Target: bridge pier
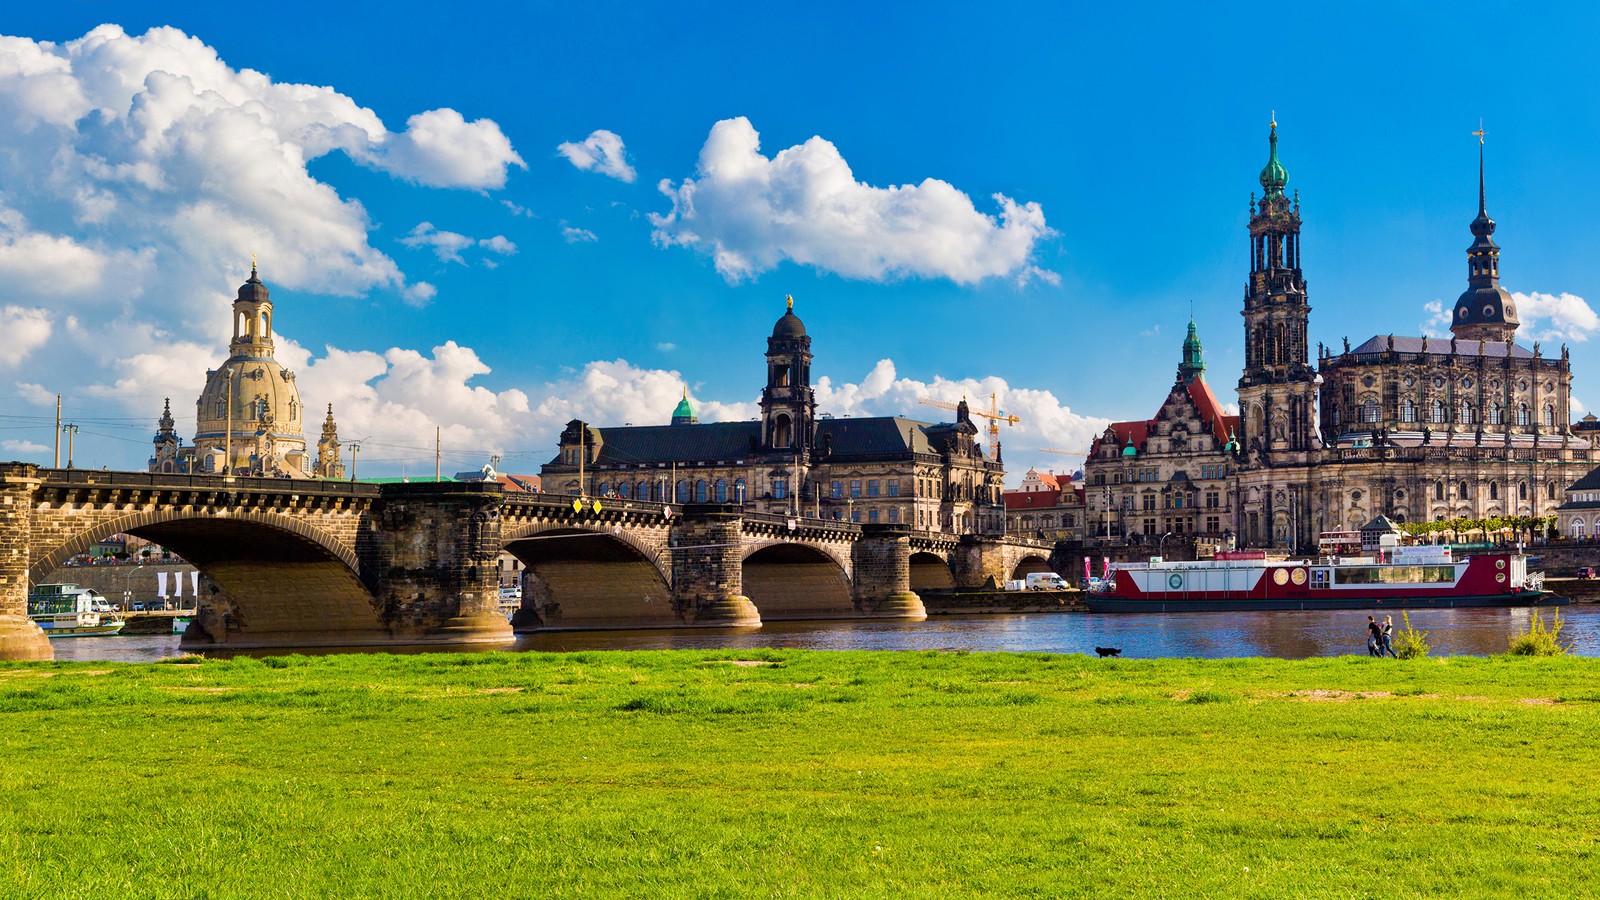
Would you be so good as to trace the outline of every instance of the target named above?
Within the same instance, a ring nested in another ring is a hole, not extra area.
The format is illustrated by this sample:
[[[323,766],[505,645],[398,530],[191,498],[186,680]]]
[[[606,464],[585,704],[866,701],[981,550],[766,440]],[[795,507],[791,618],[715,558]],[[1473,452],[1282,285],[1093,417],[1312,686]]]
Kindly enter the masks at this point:
[[[864,616],[878,618],[926,619],[927,612],[919,596],[910,589],[910,526],[893,524],[867,524],[862,526],[862,538],[852,546],[852,555],[856,603]]]
[[[742,565],[743,553],[742,517],[738,506],[721,504],[690,504],[672,524],[671,546],[674,603],[687,624],[710,627],[755,627],[761,624],[760,614],[749,598],[743,595]]]
[[[19,463],[0,464],[0,660],[52,660],[54,653],[44,632],[26,616],[29,581],[32,497],[41,482],[37,466]]]

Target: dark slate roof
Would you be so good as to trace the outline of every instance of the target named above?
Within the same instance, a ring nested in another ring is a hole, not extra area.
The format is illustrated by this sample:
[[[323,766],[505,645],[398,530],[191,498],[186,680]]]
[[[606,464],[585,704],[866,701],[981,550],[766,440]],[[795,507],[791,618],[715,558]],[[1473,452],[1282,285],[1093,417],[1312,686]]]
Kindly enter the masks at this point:
[[[759,450],[761,422],[743,421],[689,425],[593,427],[599,433],[597,466],[733,461],[766,455]],[[816,422],[816,447],[822,447],[826,436],[830,463],[861,457],[876,457],[939,452],[929,441],[929,435],[951,430],[952,425],[933,425],[899,417],[821,419]]]
[[[1532,351],[1514,343],[1471,340],[1457,340],[1457,355],[1501,358],[1509,355],[1514,358],[1533,358]],[[1383,353],[1388,351],[1389,335],[1375,335],[1350,352],[1359,355]],[[1395,336],[1393,340],[1395,352],[1413,354],[1423,352],[1423,338]],[[1429,337],[1427,341],[1427,352],[1431,355],[1447,356],[1450,352],[1450,338]]]
[[[1566,489],[1569,491],[1591,491],[1600,490],[1600,467],[1597,467]]]

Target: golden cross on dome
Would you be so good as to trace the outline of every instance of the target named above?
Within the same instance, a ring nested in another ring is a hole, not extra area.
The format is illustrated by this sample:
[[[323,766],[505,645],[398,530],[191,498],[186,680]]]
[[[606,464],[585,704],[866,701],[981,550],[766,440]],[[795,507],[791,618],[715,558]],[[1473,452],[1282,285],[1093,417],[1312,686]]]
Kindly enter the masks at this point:
[[[1483,120],[1480,119],[1480,128],[1472,133],[1479,138],[1480,146],[1483,145],[1486,132],[1483,127]]]
[[[252,269],[252,274],[255,274],[257,269],[257,255],[253,252],[251,253]]]

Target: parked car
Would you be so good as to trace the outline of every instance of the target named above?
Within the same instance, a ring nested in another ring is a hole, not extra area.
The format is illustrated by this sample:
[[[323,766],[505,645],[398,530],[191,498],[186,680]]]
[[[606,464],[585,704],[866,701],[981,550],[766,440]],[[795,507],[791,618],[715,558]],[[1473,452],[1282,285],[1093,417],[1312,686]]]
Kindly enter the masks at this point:
[[[1596,572],[1594,567],[1590,566],[1582,566],[1577,569],[1577,577],[1581,579],[1592,579],[1596,577]]]

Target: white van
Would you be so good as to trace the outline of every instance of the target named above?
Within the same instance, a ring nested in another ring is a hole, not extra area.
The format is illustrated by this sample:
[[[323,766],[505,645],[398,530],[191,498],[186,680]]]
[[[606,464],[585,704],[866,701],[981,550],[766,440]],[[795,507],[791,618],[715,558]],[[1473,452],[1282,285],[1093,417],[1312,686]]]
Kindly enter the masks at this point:
[[[1028,590],[1068,590],[1068,584],[1060,575],[1053,572],[1045,572],[1043,573],[1030,573],[1026,575],[1025,582]]]

